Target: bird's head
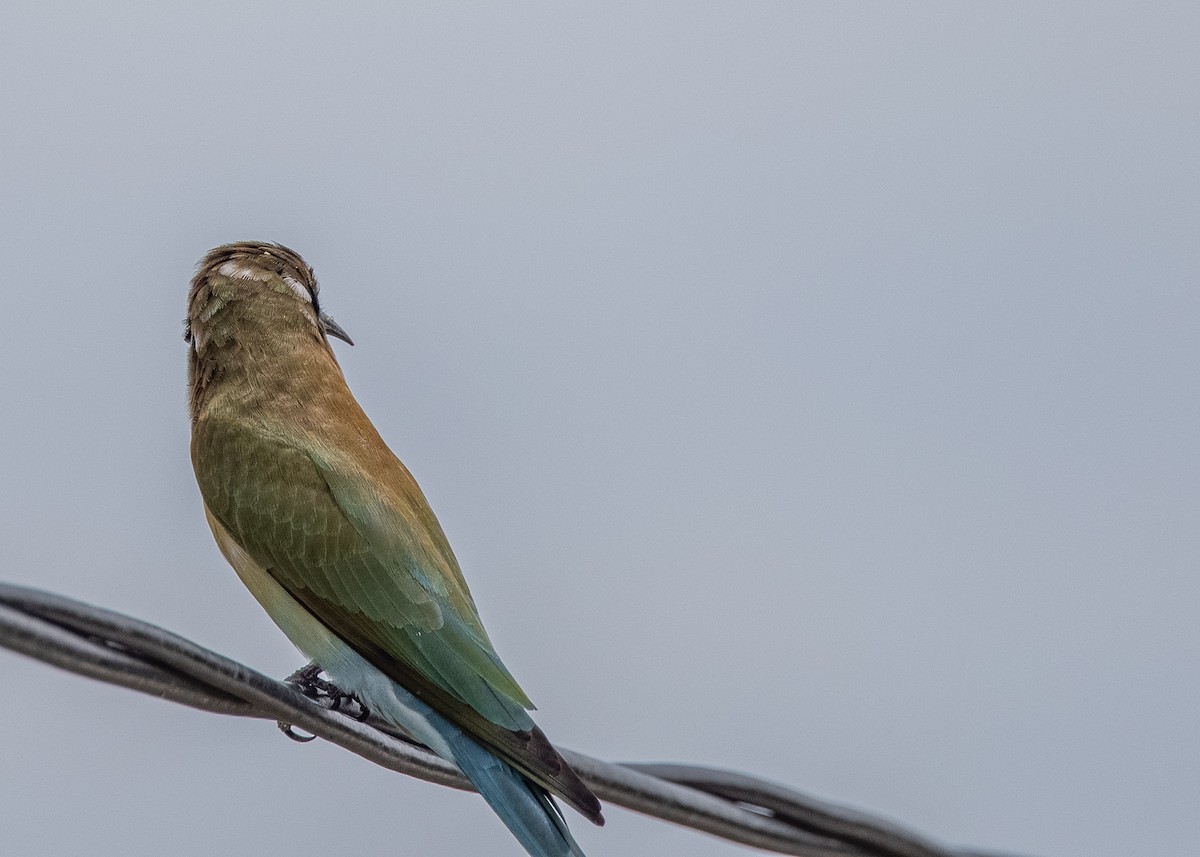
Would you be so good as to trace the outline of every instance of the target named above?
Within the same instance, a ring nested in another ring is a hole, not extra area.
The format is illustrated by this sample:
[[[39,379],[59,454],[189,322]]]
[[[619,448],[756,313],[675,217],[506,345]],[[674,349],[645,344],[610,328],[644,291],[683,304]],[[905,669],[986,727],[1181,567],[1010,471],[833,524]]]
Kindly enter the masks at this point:
[[[218,247],[210,251],[201,262],[190,287],[184,337],[191,345],[194,353],[201,355],[213,344],[220,346],[240,338],[273,337],[286,331],[308,330],[323,342],[328,335],[352,344],[350,337],[330,316],[321,310],[318,298],[319,287],[313,271],[295,251],[281,245],[259,242],[239,242]]]

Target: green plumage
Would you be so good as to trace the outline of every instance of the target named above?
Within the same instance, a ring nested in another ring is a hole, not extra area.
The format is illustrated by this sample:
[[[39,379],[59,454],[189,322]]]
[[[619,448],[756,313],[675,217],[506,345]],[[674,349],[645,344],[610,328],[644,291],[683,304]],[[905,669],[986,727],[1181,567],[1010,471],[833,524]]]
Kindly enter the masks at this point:
[[[463,702],[496,725],[509,730],[526,730],[533,725],[524,710],[532,704],[492,649],[471,602],[453,604],[453,589],[443,585],[437,569],[454,561],[447,545],[425,545],[408,534],[401,520],[388,529],[371,520],[387,512],[344,473],[317,465],[309,453],[263,435],[260,429],[217,421],[205,423],[196,433],[197,476],[209,510],[237,540],[242,547],[290,593],[320,617],[338,615],[337,629],[344,637],[351,628],[356,648],[373,647],[410,665],[420,678]]]

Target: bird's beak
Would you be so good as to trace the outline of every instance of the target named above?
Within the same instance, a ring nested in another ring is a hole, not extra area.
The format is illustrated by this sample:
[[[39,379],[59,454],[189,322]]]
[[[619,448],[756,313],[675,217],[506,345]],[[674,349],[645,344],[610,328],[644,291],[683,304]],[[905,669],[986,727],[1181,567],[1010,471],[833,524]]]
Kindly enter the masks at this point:
[[[353,346],[353,342],[347,333],[326,313],[321,312],[319,318],[322,328],[326,335],[335,337]]]

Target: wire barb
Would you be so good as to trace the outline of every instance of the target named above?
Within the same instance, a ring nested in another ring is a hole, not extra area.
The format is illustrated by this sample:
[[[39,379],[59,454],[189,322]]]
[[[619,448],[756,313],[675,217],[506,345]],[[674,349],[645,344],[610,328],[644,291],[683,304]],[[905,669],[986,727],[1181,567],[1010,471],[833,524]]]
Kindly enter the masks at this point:
[[[51,593],[0,582],[0,645],[63,669],[213,713],[274,720],[290,739],[307,742],[319,736],[386,768],[454,788],[470,790],[471,786],[455,767],[354,706],[358,701],[340,696],[308,665],[282,683],[154,625]],[[786,787],[743,774],[690,765],[625,763],[611,764],[568,750],[560,751],[601,800],[738,843],[776,853],[810,857],[1002,857],[948,849],[887,821],[808,797]]]

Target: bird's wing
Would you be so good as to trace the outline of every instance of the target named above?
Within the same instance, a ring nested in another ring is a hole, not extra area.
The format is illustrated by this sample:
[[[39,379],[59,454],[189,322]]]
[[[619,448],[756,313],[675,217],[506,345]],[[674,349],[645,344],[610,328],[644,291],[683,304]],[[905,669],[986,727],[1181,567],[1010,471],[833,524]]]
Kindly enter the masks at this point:
[[[373,491],[361,471],[323,449],[304,450],[277,436],[222,421],[200,421],[193,432],[193,459],[207,508],[241,547],[310,613],[377,668],[431,705],[505,760],[594,821],[600,822],[599,804],[524,711],[531,704],[490,645],[446,540],[414,481],[394,458],[402,473],[374,473],[368,482],[386,487]]]

